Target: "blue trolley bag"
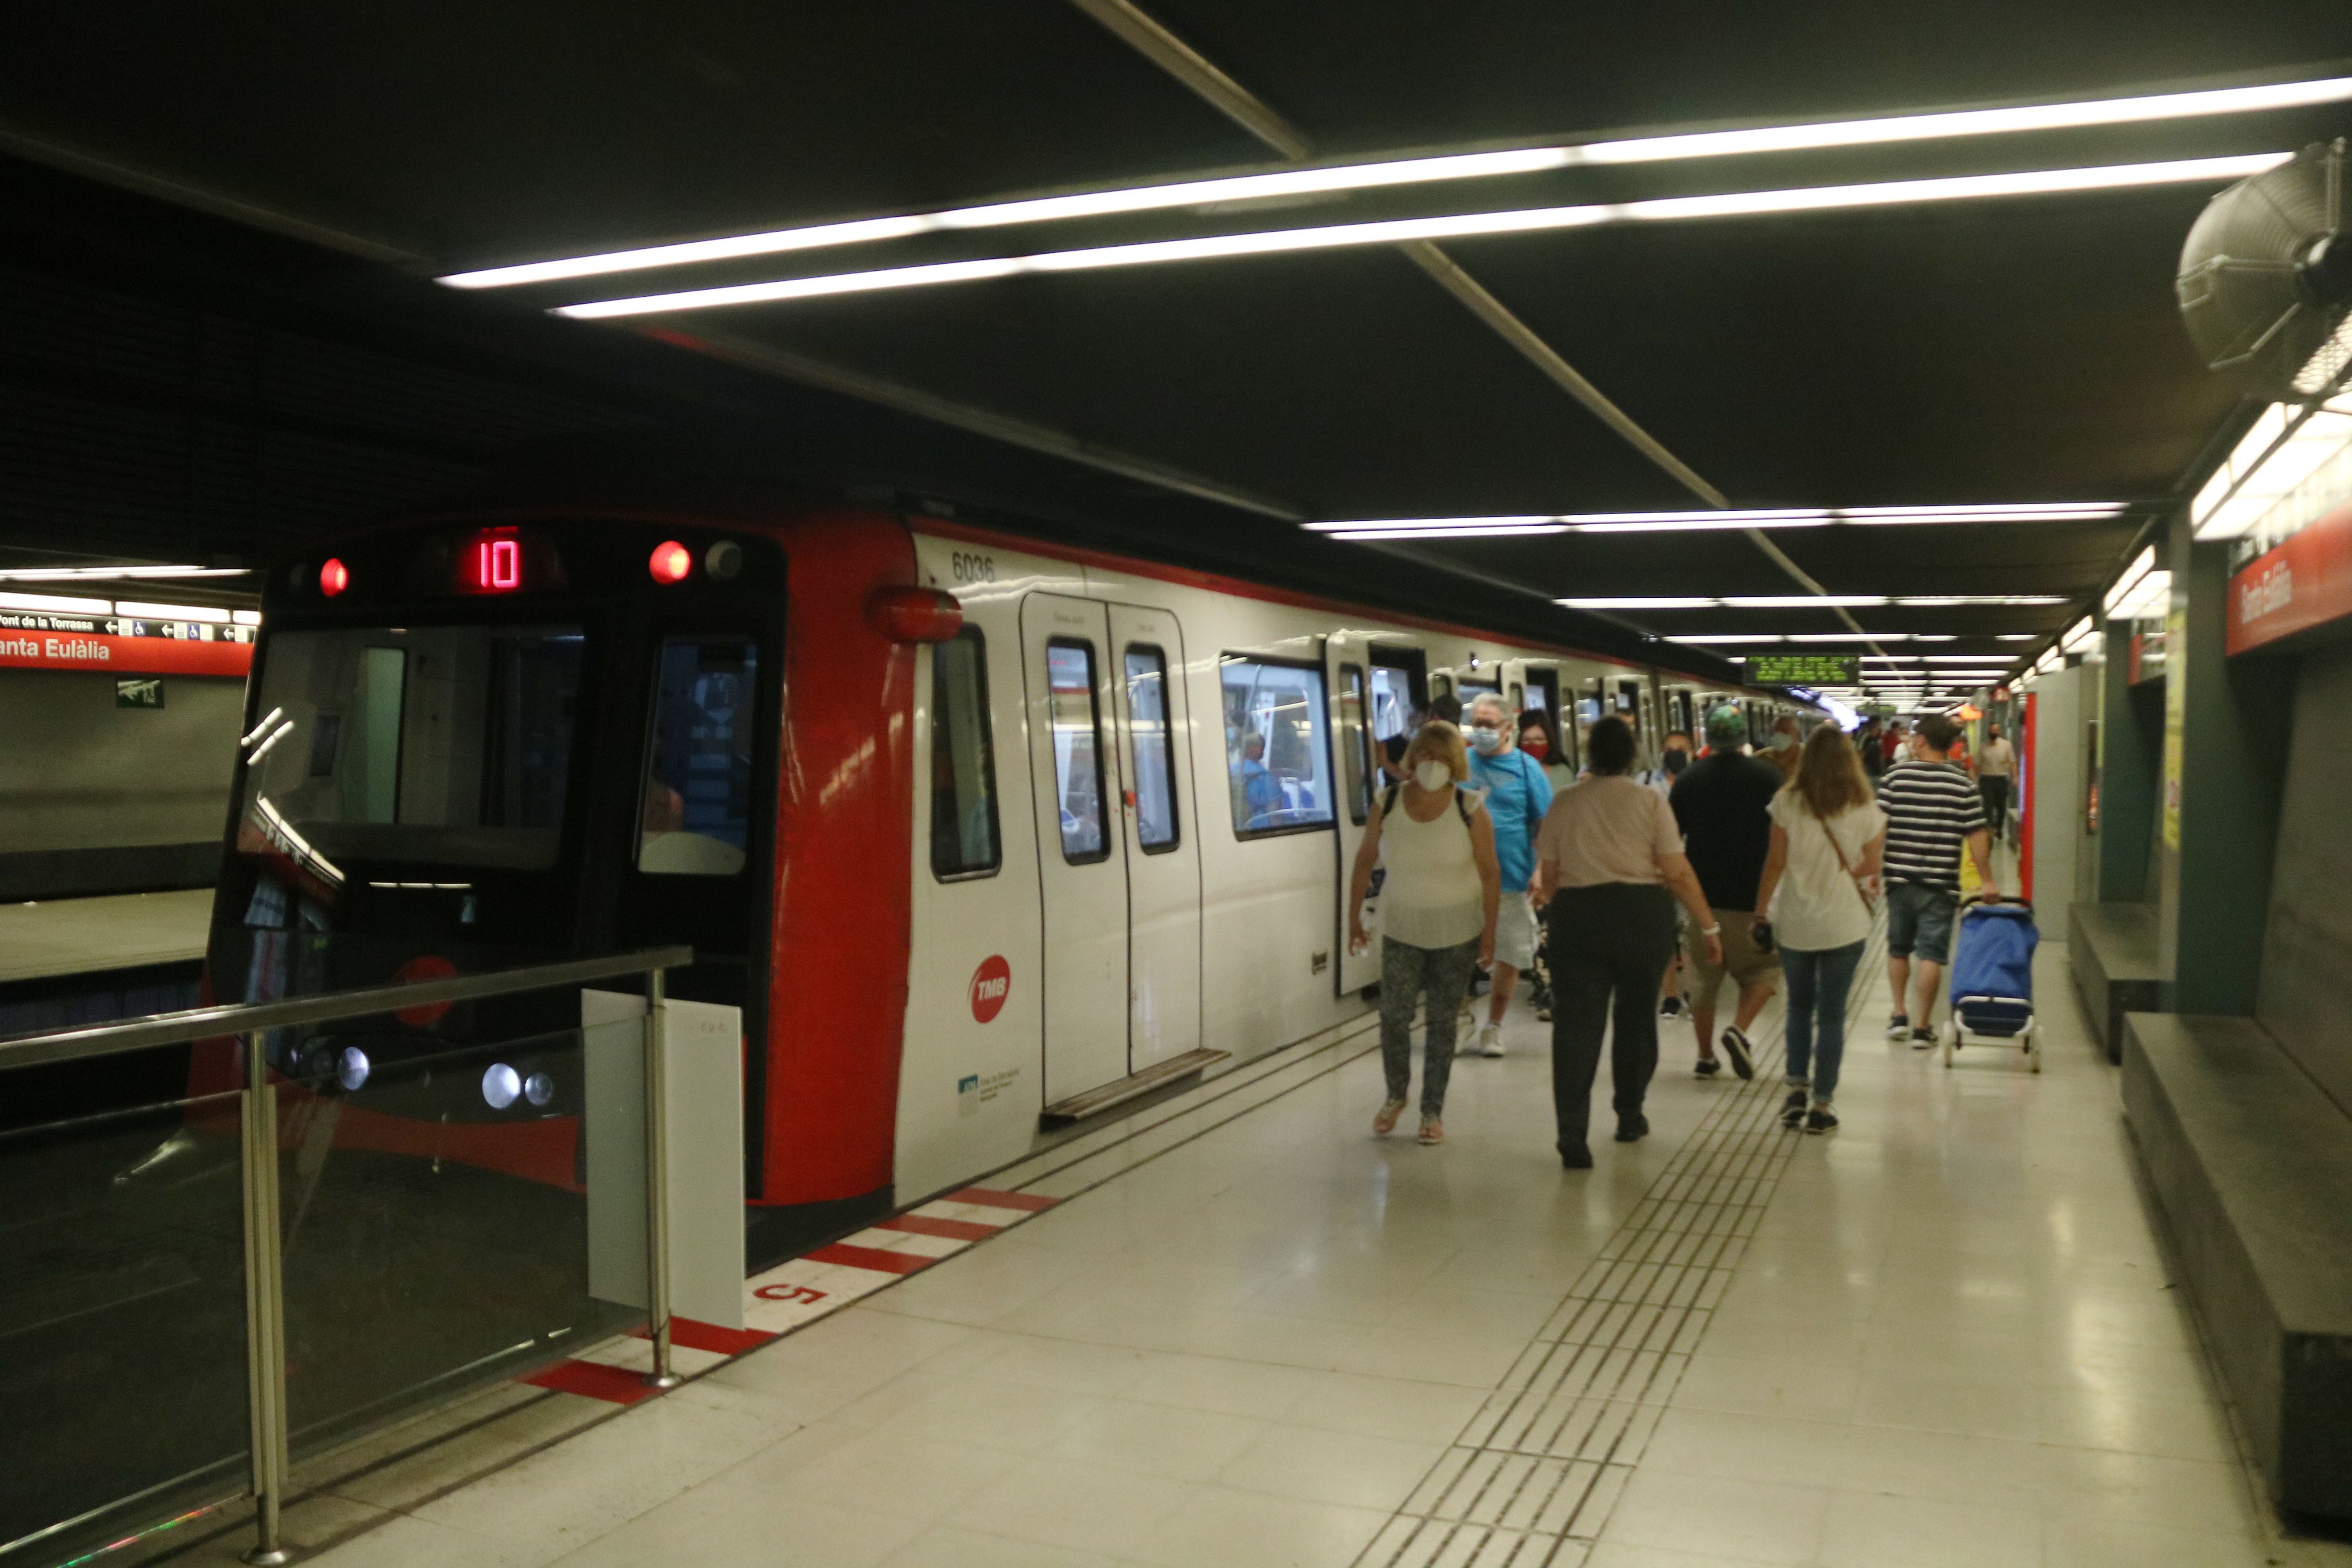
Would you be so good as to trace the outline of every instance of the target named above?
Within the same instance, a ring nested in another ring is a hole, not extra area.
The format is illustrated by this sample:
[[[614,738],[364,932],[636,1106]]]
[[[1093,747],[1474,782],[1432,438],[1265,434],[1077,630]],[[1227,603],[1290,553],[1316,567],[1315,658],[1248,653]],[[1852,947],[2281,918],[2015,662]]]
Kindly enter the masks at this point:
[[[2039,1070],[2038,1052],[2032,1040],[2033,1004],[2032,963],[2040,938],[2031,906],[2023,903],[1976,903],[1961,911],[1950,982],[1951,1020],[1948,1027],[1947,1064],[1950,1062],[1950,1048],[1964,1045],[1967,1033],[2012,1040],[2021,1036],[2033,1070]]]

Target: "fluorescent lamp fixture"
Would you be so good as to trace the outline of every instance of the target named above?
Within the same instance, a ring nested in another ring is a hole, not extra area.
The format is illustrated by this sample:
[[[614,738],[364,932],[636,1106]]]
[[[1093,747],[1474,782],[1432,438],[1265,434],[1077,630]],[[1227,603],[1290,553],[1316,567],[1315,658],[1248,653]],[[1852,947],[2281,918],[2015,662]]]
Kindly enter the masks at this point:
[[[1559,517],[1531,515],[1475,518],[1432,518],[1310,522],[1301,525],[1309,531],[1341,533],[1359,533],[1397,530],[1429,531],[1479,531],[1507,527],[1514,528],[1541,527],[1556,532],[1565,521]]]
[[[225,607],[159,604],[118,601],[115,605],[115,613],[120,616],[170,621],[228,624],[231,619],[231,611]]]
[[[1708,608],[1716,607],[1718,602],[1711,597],[1662,597],[1564,598],[1554,601],[1559,605],[1574,609],[1603,611],[1644,611]]]
[[[2065,596],[2048,595],[1937,595],[1895,598],[1890,602],[1900,607],[2013,606],[2039,606],[2067,603]]]
[[[2061,653],[2073,654],[2087,648],[2096,638],[2098,632],[2097,623],[2091,616],[2084,616],[2067,628],[2058,644]]]
[[[41,595],[0,592],[0,609],[103,616],[110,613],[110,603],[107,600]]]
[[[1784,640],[1779,634],[1712,634],[1670,637],[1664,640],[1679,644],[1698,645],[1739,645],[1779,644]]]
[[[260,624],[260,616],[257,611],[248,610],[237,610],[233,612],[232,618],[235,625],[257,627]]]
[[[2326,342],[2315,351],[2291,382],[2294,391],[2305,396],[2316,396],[2328,390],[2352,363],[2352,314],[2348,314]]]
[[[2119,605],[2128,601],[2136,588],[2153,565],[2156,551],[2152,545],[2144,549],[2103,598],[2103,608],[2109,618],[2115,616]]]
[[[610,319],[1009,278],[1248,256],[1560,230],[1605,225],[1759,216],[2191,183],[2227,183],[2273,168],[2293,155],[2285,153],[1706,195],[1422,217],[1136,243],[1013,257],[961,260],[698,289],[564,305],[554,313],[583,320]]]
[[[1420,527],[1386,527],[1327,531],[1329,538],[1358,542],[1529,536],[1559,534],[1567,531],[1558,524],[1527,523],[1523,524],[1497,524],[1477,527],[1453,525]]]
[[[1312,531],[1351,535],[1376,530],[1441,529],[1465,531],[1551,524],[1551,531],[1614,532],[1741,530],[1825,526],[1841,521],[1932,524],[1989,519],[1951,515],[1969,509],[1904,509],[1901,516],[1868,517],[1857,510],[1831,509],[1763,509],[1493,517],[1436,518],[1310,522],[1301,525]],[[1933,606],[1969,605],[2034,605],[2066,602],[2062,596],[2036,595],[1941,595],[1894,599],[1895,605]],[[2017,515],[2006,521],[2043,521],[2119,514],[2128,503],[2080,503],[2084,510],[2062,511],[2042,508],[1993,508]]]
[[[2016,642],[2039,640],[2040,633],[2020,633],[2018,634],[1997,634],[1995,640]]]
[[[2331,405],[2307,408],[2275,403],[2263,412],[2200,490],[2191,507],[2192,534],[2199,540],[2233,539],[2246,534],[2323,465],[2352,445],[2352,411],[2339,411]]]
[[[1959,523],[2094,521],[2117,516],[2127,510],[2128,502],[2035,502],[1934,506],[1840,509],[1838,515],[1845,521],[1874,525],[1950,524]]]
[[[1770,609],[1831,606],[1835,607],[1863,607],[1885,605],[1886,597],[1875,595],[1806,595],[1726,596],[1723,601],[1725,606],[1742,609]]]
[[[854,219],[453,273],[438,281],[461,289],[508,287],[952,232],[1358,190],[1514,175],[1580,166],[1605,166],[2067,129],[2280,110],[2352,100],[2352,79],[2334,79],[2109,99],[1674,134],[1482,153],[1449,154],[1172,182],[1169,184],[997,202],[919,214]]]
[[[58,582],[222,577],[249,575],[249,569],[163,564],[149,565],[13,568],[0,570],[0,582]]]

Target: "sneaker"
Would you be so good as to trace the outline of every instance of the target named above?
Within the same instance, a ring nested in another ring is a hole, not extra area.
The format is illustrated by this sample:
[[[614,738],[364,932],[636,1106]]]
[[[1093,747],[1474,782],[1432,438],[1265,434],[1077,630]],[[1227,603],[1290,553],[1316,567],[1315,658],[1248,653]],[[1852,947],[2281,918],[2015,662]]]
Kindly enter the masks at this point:
[[[1793,1088],[1786,1099],[1781,1117],[1781,1125],[1791,1130],[1799,1129],[1804,1122],[1809,1103],[1809,1091],[1803,1088]]]
[[[1406,1105],[1405,1100],[1399,1100],[1384,1102],[1372,1123],[1375,1136],[1383,1137],[1392,1131]]]
[[[1580,1143],[1559,1151],[1563,1168],[1570,1170],[1584,1170],[1593,1168],[1594,1161],[1588,1146]]]
[[[1536,1006],[1536,1016],[1538,1022],[1550,1022],[1553,1016],[1552,1006],[1549,999],[1538,1003]]]
[[[1620,1115],[1617,1131],[1614,1136],[1616,1142],[1628,1143],[1636,1142],[1646,1136],[1650,1130],[1644,1115],[1639,1111]]]
[[[1925,1050],[1933,1048],[1937,1042],[1934,1031],[1927,1027],[1919,1027],[1912,1030],[1910,1042],[1914,1050]]]
[[[1906,1015],[1896,1013],[1890,1017],[1885,1032],[1887,1039],[1898,1041],[1906,1040],[1911,1037],[1911,1027]]]
[[[1721,1065],[1719,1059],[1710,1057],[1697,1058],[1694,1069],[1695,1077],[1701,1079],[1712,1079],[1719,1072]]]
[[[1435,1145],[1443,1142],[1444,1136],[1441,1120],[1433,1116],[1423,1116],[1421,1121],[1418,1136],[1418,1142],[1425,1146]]]
[[[1480,1026],[1474,1043],[1474,1047],[1477,1054],[1493,1059],[1506,1056],[1506,1047],[1501,1037],[1501,1026],[1498,1023],[1487,1022]]]
[[[1826,1102],[1813,1104],[1804,1118],[1804,1131],[1810,1134],[1820,1134],[1834,1129],[1840,1124],[1838,1117]]]
[[[1660,1001],[1659,1016],[1670,1018],[1682,1016],[1685,1010],[1685,1005],[1683,998],[1678,994],[1668,994]]]
[[[1750,1045],[1743,1032],[1735,1026],[1725,1030],[1719,1041],[1720,1047],[1728,1059],[1735,1074],[1743,1081],[1753,1079],[1754,1071]]]

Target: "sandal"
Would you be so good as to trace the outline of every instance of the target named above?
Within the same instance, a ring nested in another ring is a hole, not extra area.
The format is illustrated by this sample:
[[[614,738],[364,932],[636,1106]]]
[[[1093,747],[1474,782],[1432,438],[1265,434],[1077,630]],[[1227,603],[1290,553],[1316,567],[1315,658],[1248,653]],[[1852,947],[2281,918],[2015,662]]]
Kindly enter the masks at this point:
[[[1427,1146],[1442,1143],[1444,1135],[1441,1119],[1433,1116],[1424,1116],[1421,1121],[1417,1141],[1423,1145]]]
[[[1406,1105],[1406,1101],[1399,1100],[1385,1102],[1374,1120],[1373,1128],[1375,1136],[1384,1137],[1393,1131]]]

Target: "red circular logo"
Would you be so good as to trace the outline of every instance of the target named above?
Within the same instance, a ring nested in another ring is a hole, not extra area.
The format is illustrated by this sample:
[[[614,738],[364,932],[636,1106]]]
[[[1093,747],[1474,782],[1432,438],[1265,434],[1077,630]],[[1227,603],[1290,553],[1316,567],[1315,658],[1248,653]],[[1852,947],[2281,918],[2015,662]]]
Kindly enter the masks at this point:
[[[976,1022],[983,1024],[990,1022],[1002,1011],[1009,993],[1011,976],[1008,962],[1002,955],[992,955],[982,963],[974,973],[970,984],[970,1000],[972,1015]]]
[[[410,960],[396,970],[393,977],[395,984],[408,984],[455,977],[460,972],[450,961],[438,955],[424,955]],[[395,1010],[394,1016],[400,1023],[414,1027],[428,1027],[436,1023],[450,1011],[451,1004],[443,1001]]]

